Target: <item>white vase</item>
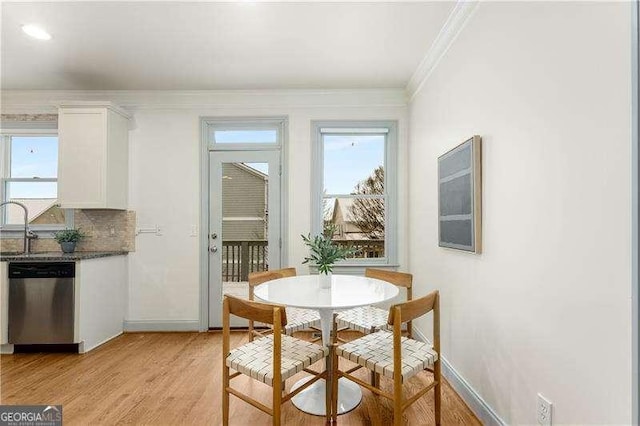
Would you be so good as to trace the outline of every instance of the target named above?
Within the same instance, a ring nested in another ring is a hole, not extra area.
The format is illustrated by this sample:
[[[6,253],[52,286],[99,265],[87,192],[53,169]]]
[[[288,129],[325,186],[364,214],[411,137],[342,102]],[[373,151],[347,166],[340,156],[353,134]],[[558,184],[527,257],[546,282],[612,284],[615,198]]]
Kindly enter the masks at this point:
[[[332,273],[330,272],[326,274],[320,272],[318,275],[319,279],[319,285],[321,289],[327,289],[331,288],[332,278]]]

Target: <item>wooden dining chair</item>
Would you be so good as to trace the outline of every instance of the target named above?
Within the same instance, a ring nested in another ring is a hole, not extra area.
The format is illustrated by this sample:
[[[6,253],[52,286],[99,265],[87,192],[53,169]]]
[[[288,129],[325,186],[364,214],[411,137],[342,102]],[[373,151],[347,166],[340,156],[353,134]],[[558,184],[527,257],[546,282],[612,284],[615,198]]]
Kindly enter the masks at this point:
[[[379,307],[371,306],[363,306],[344,311],[337,316],[336,328],[334,328],[335,335],[338,340],[344,342],[344,340],[338,338],[338,333],[348,329],[358,331],[366,335],[386,327],[388,311]],[[366,277],[383,280],[395,285],[406,289],[406,301],[412,301],[412,284],[413,278],[412,274],[371,268],[366,268],[365,273]],[[407,330],[407,337],[412,338],[412,322],[410,321],[406,324]]]
[[[290,335],[298,331],[308,330],[306,329],[320,330],[320,317],[317,311],[308,309],[294,308],[287,308],[288,322],[283,330],[285,334]],[[258,272],[253,272],[248,275],[249,289],[249,300],[254,300],[254,287],[260,284],[276,279],[296,276],[296,268],[285,268],[281,269]],[[256,337],[263,337],[273,332],[273,329],[259,331],[255,329],[255,325],[253,320],[249,320],[249,340],[252,341]]]
[[[442,385],[440,355],[440,322],[439,292],[435,291],[425,296],[408,302],[393,305],[388,312],[387,323],[394,331],[381,330],[340,345],[334,343],[332,354],[333,378],[332,400],[333,420],[336,421],[337,398],[337,382],[340,377],[346,378],[393,402],[393,425],[398,426],[403,424],[402,415],[404,410],[430,390],[434,389],[435,421],[437,426],[441,423],[441,391]],[[402,324],[427,314],[433,311],[433,345],[402,336]],[[410,397],[404,397],[402,385],[410,378],[425,370],[433,373],[433,381]],[[353,376],[353,372],[363,367],[369,369],[378,376],[377,384],[373,385]],[[351,361],[359,365],[346,371],[341,371],[337,368],[339,356]],[[379,375],[390,378],[393,382],[393,392],[389,393],[381,389]]]
[[[285,307],[280,305],[260,303],[225,295],[223,303],[223,342],[222,347],[223,357],[223,396],[222,400],[223,418],[223,425],[229,425],[229,403],[231,394],[272,416],[272,425],[281,425],[281,405],[321,378],[327,378],[327,372],[316,372],[307,367],[329,355],[329,348],[283,334],[282,330],[287,325],[287,315]],[[230,349],[230,315],[235,315],[239,317],[272,325],[274,330],[273,334],[244,344],[235,348]],[[243,374],[272,387],[272,403],[270,407],[231,387],[231,380]],[[284,390],[284,381],[301,371],[312,374],[313,378],[287,395]],[[326,421],[330,422],[330,392],[326,392]],[[236,370],[232,375],[230,369]]]

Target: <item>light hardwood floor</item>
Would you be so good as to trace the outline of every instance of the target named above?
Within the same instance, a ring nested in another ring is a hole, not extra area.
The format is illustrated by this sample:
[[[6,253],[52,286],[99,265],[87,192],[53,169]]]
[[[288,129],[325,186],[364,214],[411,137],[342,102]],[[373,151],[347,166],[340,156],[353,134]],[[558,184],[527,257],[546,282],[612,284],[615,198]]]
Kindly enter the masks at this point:
[[[0,404],[63,404],[64,424],[154,424],[159,425],[196,424],[221,425],[221,332],[205,333],[132,333],[123,335],[85,355],[69,354],[32,354],[2,355],[0,361],[1,376],[0,391]],[[377,397],[365,390],[363,401],[354,411],[338,417],[338,423],[344,425],[387,425],[391,423],[392,406],[385,398]],[[454,391],[445,383],[442,400],[442,424],[480,425],[478,420]],[[232,396],[230,408],[231,425],[270,425],[270,417]],[[404,413],[405,423],[411,425],[433,425],[433,395],[429,393]],[[324,418],[305,414],[287,402],[283,407],[283,424],[312,426],[324,424]],[[270,387],[242,376],[232,381],[233,385],[269,404]],[[233,332],[231,343],[233,347],[247,340],[247,332]],[[421,380],[430,381],[427,375],[422,373],[408,382],[409,389]],[[301,376],[287,380],[287,389]],[[382,387],[391,387],[391,382],[383,378]],[[368,377],[367,372],[360,369],[362,377]],[[321,368],[319,363],[312,367]]]

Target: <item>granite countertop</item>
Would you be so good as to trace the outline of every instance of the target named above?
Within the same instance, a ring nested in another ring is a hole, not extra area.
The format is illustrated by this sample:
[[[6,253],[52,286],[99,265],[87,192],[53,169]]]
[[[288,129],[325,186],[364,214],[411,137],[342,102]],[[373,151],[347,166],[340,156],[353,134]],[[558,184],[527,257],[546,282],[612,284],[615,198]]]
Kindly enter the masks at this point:
[[[74,261],[99,258],[113,256],[127,255],[129,253],[125,251],[97,251],[95,252],[76,252],[72,253],[54,252],[46,252],[26,254],[12,253],[0,253],[0,261]]]

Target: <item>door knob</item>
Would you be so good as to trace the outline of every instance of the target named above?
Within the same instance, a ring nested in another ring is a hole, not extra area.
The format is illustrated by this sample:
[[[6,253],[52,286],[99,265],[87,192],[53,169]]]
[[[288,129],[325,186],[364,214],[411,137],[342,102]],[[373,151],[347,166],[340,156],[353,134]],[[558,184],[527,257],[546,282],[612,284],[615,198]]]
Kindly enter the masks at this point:
[[[216,245],[212,246],[211,246],[209,250],[211,251],[209,252],[216,253],[218,249]]]

